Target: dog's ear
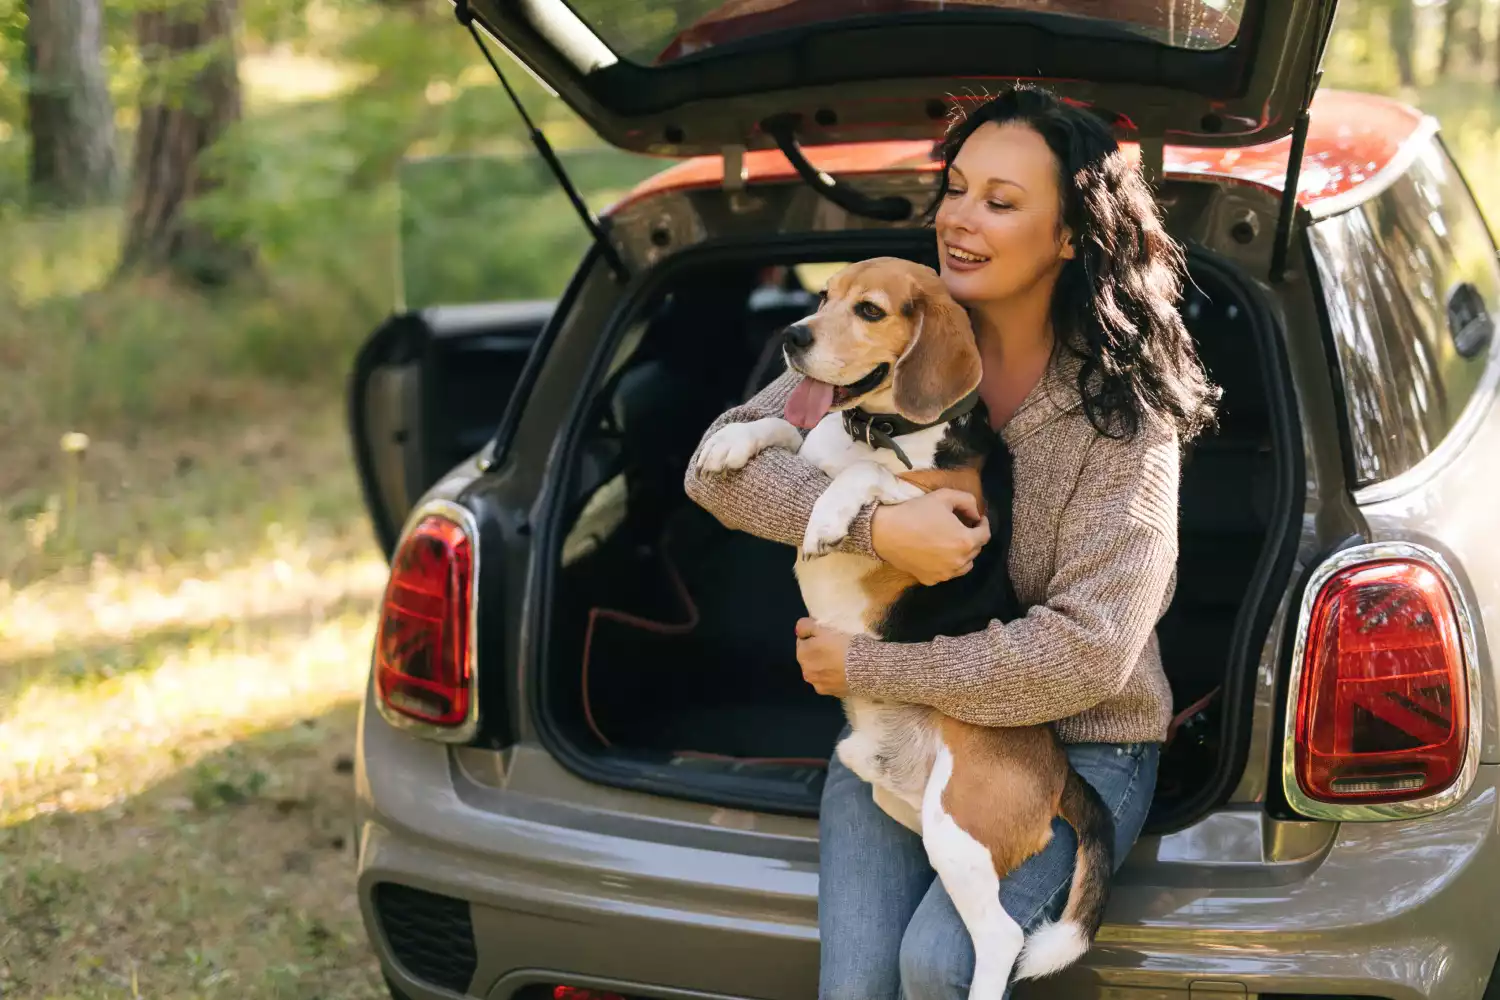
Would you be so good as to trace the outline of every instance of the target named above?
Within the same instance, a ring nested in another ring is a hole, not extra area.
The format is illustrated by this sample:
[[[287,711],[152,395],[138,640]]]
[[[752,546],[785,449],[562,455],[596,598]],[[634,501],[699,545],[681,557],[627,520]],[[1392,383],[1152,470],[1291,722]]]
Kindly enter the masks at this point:
[[[931,282],[914,282],[911,294],[903,308],[914,326],[913,338],[895,365],[892,389],[897,412],[916,423],[930,423],[976,388],[981,378],[981,359],[967,312],[946,292],[935,275]]]

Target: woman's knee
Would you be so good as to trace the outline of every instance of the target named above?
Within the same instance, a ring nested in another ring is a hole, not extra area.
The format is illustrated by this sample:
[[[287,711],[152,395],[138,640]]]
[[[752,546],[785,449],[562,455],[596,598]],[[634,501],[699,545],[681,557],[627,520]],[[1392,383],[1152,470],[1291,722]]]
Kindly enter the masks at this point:
[[[903,1000],[962,1000],[966,997],[974,966],[972,943],[961,920],[950,906],[929,905],[947,901],[945,895],[942,900],[926,899],[908,926],[901,943],[899,955],[900,980]]]

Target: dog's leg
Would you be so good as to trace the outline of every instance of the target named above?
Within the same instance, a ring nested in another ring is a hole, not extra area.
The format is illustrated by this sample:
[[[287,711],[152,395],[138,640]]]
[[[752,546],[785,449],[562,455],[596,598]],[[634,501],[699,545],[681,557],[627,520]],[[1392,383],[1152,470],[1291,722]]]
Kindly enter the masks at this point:
[[[922,819],[923,839],[930,861],[971,936],[975,955],[975,968],[968,995],[969,1000],[1001,1000],[1024,942],[1022,927],[1004,910],[999,898],[1000,882],[991,851],[958,825],[943,806],[943,795],[953,771],[953,757],[947,746],[940,743],[924,796]]]
[[[779,446],[796,453],[802,445],[803,439],[799,431],[787,421],[778,417],[770,417],[748,422],[729,424],[719,429],[705,444],[700,453],[697,469],[699,473],[714,473],[726,470],[743,468],[755,455],[767,448]]]
[[[811,513],[805,534],[802,552],[805,557],[824,555],[836,548],[848,534],[850,525],[861,509],[870,502],[897,503],[920,496],[924,491],[919,487],[898,478],[888,469],[874,462],[859,461],[840,472],[816,502]]]

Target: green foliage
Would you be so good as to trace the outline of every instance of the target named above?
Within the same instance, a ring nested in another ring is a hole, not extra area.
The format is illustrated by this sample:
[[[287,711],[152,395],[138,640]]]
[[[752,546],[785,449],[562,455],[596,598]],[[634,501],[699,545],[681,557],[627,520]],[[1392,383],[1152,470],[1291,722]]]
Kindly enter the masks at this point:
[[[436,304],[558,296],[591,238],[553,176],[534,153],[502,157],[450,156],[407,162],[400,173],[400,257],[404,306],[410,310]],[[660,161],[608,149],[564,153],[560,158],[587,203],[604,206],[662,167]]]

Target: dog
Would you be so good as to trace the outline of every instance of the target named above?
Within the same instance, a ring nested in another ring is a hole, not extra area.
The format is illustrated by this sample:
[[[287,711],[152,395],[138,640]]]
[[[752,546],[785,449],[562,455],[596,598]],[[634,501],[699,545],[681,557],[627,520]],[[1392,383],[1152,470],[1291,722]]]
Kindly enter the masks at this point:
[[[821,625],[892,641],[918,641],[981,630],[993,619],[1013,620],[1023,613],[1005,567],[1010,535],[1011,456],[993,431],[978,392],[982,363],[968,317],[931,268],[898,258],[876,258],[849,265],[832,277],[815,313],[783,331],[787,367],[803,377],[786,402],[784,416],[724,426],[703,444],[698,471],[711,474],[742,467],[765,447],[795,451],[833,479],[811,512],[795,571],[807,610]],[[842,700],[850,731],[835,748],[839,759],[865,782],[885,811],[921,836],[930,861],[971,934],[977,959],[969,1000],[997,1000],[1013,978],[1036,978],[1058,972],[1086,953],[1102,920],[1113,866],[1113,817],[1093,788],[1072,769],[1052,726],[984,729],[923,706],[849,697]],[[879,560],[836,550],[866,503],[900,503],[941,486],[969,491],[992,522],[992,537],[967,574],[931,587]],[[1076,831],[1078,846],[1070,894],[1062,917],[1027,936],[999,903],[1000,880],[1051,841],[1053,816],[1060,816]]]

